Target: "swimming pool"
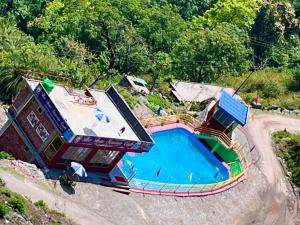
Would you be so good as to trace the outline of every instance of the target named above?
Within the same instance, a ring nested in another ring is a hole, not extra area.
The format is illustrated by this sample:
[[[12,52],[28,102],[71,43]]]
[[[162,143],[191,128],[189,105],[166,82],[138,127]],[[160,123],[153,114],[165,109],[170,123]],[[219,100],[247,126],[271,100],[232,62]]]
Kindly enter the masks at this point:
[[[135,173],[132,182],[137,183],[137,180],[145,180],[162,183],[187,184],[205,184],[219,182],[225,180],[229,177],[227,168],[191,133],[183,127],[156,132],[151,135],[155,142],[154,146],[149,152],[136,154],[128,153],[122,158],[123,165],[130,165],[133,169]]]

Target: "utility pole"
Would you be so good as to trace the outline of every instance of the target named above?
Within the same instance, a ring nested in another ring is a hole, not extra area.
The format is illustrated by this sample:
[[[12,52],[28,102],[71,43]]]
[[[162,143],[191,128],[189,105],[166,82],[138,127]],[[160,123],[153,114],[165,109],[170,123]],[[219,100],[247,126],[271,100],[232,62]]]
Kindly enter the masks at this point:
[[[254,64],[254,59],[253,62],[253,70],[246,78],[236,90],[233,94],[232,97],[238,93],[238,92],[241,88],[248,80],[251,76],[251,75],[257,71],[262,69],[265,68],[265,67],[267,63],[268,59],[265,59],[265,60],[261,62],[259,66],[257,68]]]

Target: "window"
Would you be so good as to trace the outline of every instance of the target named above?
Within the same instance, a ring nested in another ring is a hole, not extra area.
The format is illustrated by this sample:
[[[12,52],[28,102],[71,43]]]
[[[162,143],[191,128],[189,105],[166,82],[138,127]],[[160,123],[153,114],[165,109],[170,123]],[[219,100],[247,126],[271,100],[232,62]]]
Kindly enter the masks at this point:
[[[92,150],[91,148],[75,147],[72,146],[67,149],[67,150],[63,155],[58,161],[60,163],[66,163],[72,161],[82,162],[88,156]]]
[[[38,124],[39,120],[38,118],[32,110],[28,115],[27,118],[28,121],[32,127],[34,127]]]
[[[229,114],[224,111],[219,109],[214,115],[214,118],[218,120],[220,123],[226,127],[230,125],[234,120],[233,119]]]
[[[63,144],[63,142],[61,138],[57,136],[57,138],[56,136],[44,151],[44,155],[46,156],[49,161],[53,159],[53,158],[56,154]]]
[[[100,167],[108,167],[118,154],[120,152],[116,151],[100,150],[98,150],[91,160],[88,162],[89,166]]]
[[[45,127],[40,123],[38,127],[36,128],[36,132],[39,136],[44,143],[47,139],[49,135],[49,134]]]
[[[40,107],[38,107],[38,112],[41,113],[43,112],[43,109]]]

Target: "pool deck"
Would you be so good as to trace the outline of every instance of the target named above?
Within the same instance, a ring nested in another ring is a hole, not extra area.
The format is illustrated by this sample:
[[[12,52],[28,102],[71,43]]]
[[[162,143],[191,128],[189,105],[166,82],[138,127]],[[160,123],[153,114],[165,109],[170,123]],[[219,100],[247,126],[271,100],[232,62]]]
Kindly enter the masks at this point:
[[[191,132],[192,133],[194,132],[194,128],[193,128],[190,126],[180,123],[174,123],[170,124],[167,124],[162,126],[158,126],[150,127],[146,129],[148,133],[152,134],[152,133],[160,131],[172,129],[177,128],[183,128]]]
[[[245,170],[242,174],[236,177],[231,177],[231,175],[225,184],[220,186],[220,187],[213,188],[210,190],[188,191],[183,192],[171,190],[169,190],[171,191],[159,189],[161,190],[152,190],[141,188],[132,187],[131,186],[130,191],[138,193],[150,194],[155,195],[177,196],[183,197],[204,196],[211,195],[223,192],[233,187],[247,178],[247,174]],[[150,127],[146,129],[149,134],[160,131],[172,129],[177,128],[183,128],[191,132],[192,133],[194,132],[194,128],[190,126],[183,124],[179,122],[180,123],[165,124],[167,125]],[[229,167],[226,163],[222,164],[228,169],[230,168]]]

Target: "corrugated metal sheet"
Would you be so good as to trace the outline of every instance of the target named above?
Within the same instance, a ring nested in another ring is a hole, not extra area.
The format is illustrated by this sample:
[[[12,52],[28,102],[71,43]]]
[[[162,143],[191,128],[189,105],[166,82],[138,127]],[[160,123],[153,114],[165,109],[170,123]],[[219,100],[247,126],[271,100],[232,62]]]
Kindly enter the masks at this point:
[[[246,123],[248,113],[248,109],[247,105],[246,105],[233,97],[231,95],[224,91],[222,91],[220,100],[219,101],[219,107],[221,108],[234,118],[240,125],[245,125]]]

